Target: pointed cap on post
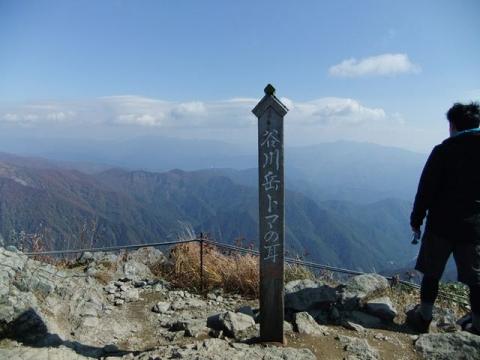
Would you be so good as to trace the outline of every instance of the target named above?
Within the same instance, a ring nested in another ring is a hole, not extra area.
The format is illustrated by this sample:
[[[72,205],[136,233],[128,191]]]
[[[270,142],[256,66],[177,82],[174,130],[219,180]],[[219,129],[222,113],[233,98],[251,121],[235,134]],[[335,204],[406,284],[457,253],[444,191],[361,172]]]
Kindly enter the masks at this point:
[[[265,95],[252,111],[259,119],[269,107],[272,107],[279,115],[283,117],[288,112],[288,108],[275,96],[275,89],[270,83],[264,88]]]

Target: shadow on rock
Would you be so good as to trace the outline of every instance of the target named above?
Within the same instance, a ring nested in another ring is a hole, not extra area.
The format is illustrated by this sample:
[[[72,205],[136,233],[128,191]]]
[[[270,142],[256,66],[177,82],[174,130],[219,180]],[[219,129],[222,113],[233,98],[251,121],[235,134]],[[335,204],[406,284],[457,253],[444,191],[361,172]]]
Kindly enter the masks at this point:
[[[45,347],[58,347],[63,346],[71,349],[80,355],[88,357],[97,357],[109,355],[116,356],[122,356],[128,354],[137,352],[119,350],[114,344],[98,347],[83,344],[76,341],[67,340],[63,340],[59,335],[50,333],[46,324],[40,314],[32,308],[29,308],[12,321],[2,327],[0,334],[0,340],[6,338],[17,341],[27,346],[40,348]]]

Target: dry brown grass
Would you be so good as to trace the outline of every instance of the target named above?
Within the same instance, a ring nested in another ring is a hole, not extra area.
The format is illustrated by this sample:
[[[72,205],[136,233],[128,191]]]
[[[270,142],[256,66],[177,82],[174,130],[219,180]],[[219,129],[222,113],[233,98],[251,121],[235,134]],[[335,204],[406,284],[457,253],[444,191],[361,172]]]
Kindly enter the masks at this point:
[[[259,269],[258,256],[247,254],[241,254],[233,252],[223,252],[213,245],[204,244],[204,291],[220,288],[227,292],[237,293],[252,298],[258,298],[259,280]],[[187,243],[175,246],[170,253],[170,265],[156,266],[151,269],[155,274],[165,276],[175,287],[192,289],[198,291],[201,287],[200,254],[200,243]],[[298,279],[315,279],[315,274],[303,266],[286,264],[285,271],[285,278],[286,282]]]
[[[215,246],[203,244],[204,264],[204,290],[209,290],[217,288],[221,288],[225,291],[239,293],[249,296],[256,297],[258,294],[258,258],[252,255],[226,254],[220,252]],[[171,259],[171,264],[163,269],[164,276],[175,286],[183,288],[194,289],[198,291],[201,287],[200,254],[200,243],[187,243],[175,246],[171,251],[170,255]]]

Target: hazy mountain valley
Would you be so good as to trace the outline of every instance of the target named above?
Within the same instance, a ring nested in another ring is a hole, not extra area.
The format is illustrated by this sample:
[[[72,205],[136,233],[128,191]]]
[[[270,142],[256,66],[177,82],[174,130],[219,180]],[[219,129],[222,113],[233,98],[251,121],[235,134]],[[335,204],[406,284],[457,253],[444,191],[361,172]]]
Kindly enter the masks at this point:
[[[179,154],[166,150],[173,144],[160,138],[155,144],[151,139],[147,143],[148,152],[136,153],[139,144],[124,146],[121,153],[105,147],[103,159],[126,167],[108,169],[108,165],[97,165],[101,157],[89,157],[99,148],[86,146],[81,159],[74,157],[72,147],[66,147],[64,152],[57,151],[58,156],[49,160],[4,154],[0,155],[0,230],[7,243],[19,241],[19,233],[42,233],[51,240],[49,246],[58,249],[91,244],[99,246],[175,240],[185,223],[191,225],[196,233],[207,233],[217,241],[232,243],[241,239],[245,245],[257,246],[258,209],[257,176],[254,154],[232,155],[231,148],[220,143],[190,144],[181,140],[177,147],[185,147]],[[369,144],[338,142],[311,147],[287,149],[286,248],[290,256],[299,256],[308,260],[366,271],[380,271],[401,268],[415,256],[416,249],[410,245],[408,219],[417,178],[425,156],[402,150]],[[190,171],[178,170],[154,173],[153,168],[170,168],[174,164]],[[209,156],[230,168],[208,168]],[[245,165],[252,165],[252,169],[241,169]],[[153,170],[134,170],[140,168],[149,168]],[[192,156],[182,157],[187,151]],[[243,164],[235,159],[244,158]],[[42,154],[41,148],[34,151]]]

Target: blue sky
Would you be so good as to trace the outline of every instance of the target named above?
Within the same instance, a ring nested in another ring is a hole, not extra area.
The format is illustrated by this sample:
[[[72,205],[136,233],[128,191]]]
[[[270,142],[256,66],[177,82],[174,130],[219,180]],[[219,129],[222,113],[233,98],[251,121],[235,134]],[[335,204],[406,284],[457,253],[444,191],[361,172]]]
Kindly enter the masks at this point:
[[[279,95],[292,107],[290,128],[292,145],[344,139],[382,143],[423,151],[446,136],[445,112],[454,101],[480,100],[480,46],[479,1],[279,1],[156,1],[0,0],[0,129],[5,133],[55,133],[58,137],[82,133],[74,129],[97,129],[96,134],[108,132],[119,136],[157,133],[161,135],[208,138],[216,136],[232,142],[254,135],[254,122],[248,110],[262,94],[263,87],[270,81],[277,87]]]

